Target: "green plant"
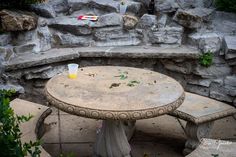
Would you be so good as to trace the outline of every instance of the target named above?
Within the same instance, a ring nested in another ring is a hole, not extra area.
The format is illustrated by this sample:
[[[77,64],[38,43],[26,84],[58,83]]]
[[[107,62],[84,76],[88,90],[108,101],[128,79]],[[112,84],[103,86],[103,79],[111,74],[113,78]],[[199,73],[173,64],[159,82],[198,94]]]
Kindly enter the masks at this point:
[[[236,13],[236,0],[215,0],[215,5],[217,9],[218,10],[223,11],[232,12]]]
[[[213,53],[209,51],[207,53],[203,53],[199,58],[199,62],[202,66],[207,67],[211,66],[213,62]]]
[[[21,136],[22,134],[19,127],[20,124],[29,121],[32,117],[32,115],[25,116],[21,116],[15,115],[13,110],[10,106],[10,97],[16,92],[12,91],[0,90],[0,149],[1,157],[23,157],[27,155],[28,154],[33,157],[40,157],[41,152],[39,148],[40,144],[40,141],[33,142],[31,141],[28,143],[22,143],[21,140]]]
[[[44,2],[46,0],[1,0],[0,7],[0,9],[18,9],[27,10],[31,4],[40,3]]]

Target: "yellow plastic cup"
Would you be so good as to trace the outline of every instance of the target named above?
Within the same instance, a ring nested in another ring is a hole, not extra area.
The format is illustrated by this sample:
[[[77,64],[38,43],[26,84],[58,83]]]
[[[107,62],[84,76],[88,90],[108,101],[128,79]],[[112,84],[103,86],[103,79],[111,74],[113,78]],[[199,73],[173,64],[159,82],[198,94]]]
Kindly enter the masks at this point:
[[[78,69],[79,65],[74,63],[70,64],[68,64],[68,74],[69,72],[68,77],[72,79],[78,78],[77,77]]]

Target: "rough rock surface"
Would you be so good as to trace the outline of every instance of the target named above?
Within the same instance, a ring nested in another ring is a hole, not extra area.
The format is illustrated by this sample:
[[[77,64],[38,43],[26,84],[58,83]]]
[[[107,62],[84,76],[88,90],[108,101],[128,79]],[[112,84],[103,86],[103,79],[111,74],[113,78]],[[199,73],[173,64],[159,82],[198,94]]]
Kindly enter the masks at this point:
[[[4,46],[8,45],[11,41],[11,34],[10,33],[6,33],[4,34],[0,34],[0,46]]]
[[[48,50],[52,48],[51,46],[52,42],[52,35],[49,30],[48,27],[40,27],[37,29],[39,46],[40,51],[44,51]]]
[[[2,10],[1,12],[0,10],[1,23],[2,29],[5,31],[17,31],[30,30],[36,28],[37,24],[37,18],[33,13],[27,12],[18,11]]]
[[[88,24],[88,22],[84,21],[78,21],[77,18],[73,17],[58,17],[49,21],[48,26],[55,29],[59,30],[63,32],[66,32],[71,33],[75,35],[88,35],[92,33],[92,31]]]
[[[190,28],[199,28],[205,23],[209,22],[211,15],[213,11],[212,9],[200,8],[195,8],[193,9],[183,10],[179,9],[176,13],[173,19],[177,22],[185,27]]]
[[[231,59],[236,58],[236,36],[226,36],[224,37],[224,41],[225,57],[227,59]]]
[[[124,28],[129,30],[130,29],[136,28],[135,27],[138,22],[138,18],[132,15],[124,15],[123,18],[123,22],[124,20],[123,26]]]
[[[137,26],[138,28],[147,29],[151,29],[152,27],[157,25],[158,21],[157,22],[157,17],[154,15],[144,14],[140,19]]]
[[[211,26],[214,32],[217,32],[224,35],[230,35],[235,34],[236,30],[236,14],[232,13],[229,13],[220,11],[216,11],[213,17],[212,22],[212,26]]]
[[[111,46],[134,45],[139,45],[141,42],[142,35],[133,30],[129,31],[124,31],[123,32],[122,27],[110,27],[108,28],[104,28],[96,29],[95,34],[94,32],[94,37],[97,42],[94,44],[97,46]]]
[[[216,33],[209,33],[203,32],[201,33],[197,32],[199,33],[194,33],[189,35],[188,38],[188,43],[199,48],[202,52],[206,52],[211,51],[209,52],[215,53],[220,51],[222,45],[222,41],[221,36],[220,36]]]
[[[175,2],[175,0],[165,0],[163,1],[158,1],[154,4],[156,4],[155,7],[156,11],[158,12],[162,12],[166,13],[171,12],[175,12],[179,7],[178,3]]]
[[[75,47],[86,46],[90,46],[93,42],[93,40],[89,37],[77,36],[67,33],[69,34],[56,33],[58,34],[54,34],[54,38],[56,42],[54,46],[59,47]]]
[[[37,14],[43,17],[49,18],[53,18],[56,17],[56,13],[52,6],[47,3],[40,3],[38,4],[33,4],[31,7],[32,11],[33,11]]]
[[[97,8],[111,12],[118,12],[119,8],[119,2],[115,1],[99,0],[100,1],[94,0],[68,0],[68,4],[70,7],[72,12],[75,11],[82,9],[85,6],[90,6],[96,8]]]
[[[63,13],[67,14],[69,10],[69,6],[67,0],[49,0],[48,3],[50,4],[57,14],[62,14]]]
[[[152,31],[149,35],[151,43],[156,44],[178,44],[180,45],[182,41],[183,29],[182,27],[174,27],[166,26],[166,27],[155,30],[157,31]]]
[[[6,61],[7,61],[12,57],[13,57],[14,54],[12,46],[1,47],[0,45],[0,57],[1,57]]]

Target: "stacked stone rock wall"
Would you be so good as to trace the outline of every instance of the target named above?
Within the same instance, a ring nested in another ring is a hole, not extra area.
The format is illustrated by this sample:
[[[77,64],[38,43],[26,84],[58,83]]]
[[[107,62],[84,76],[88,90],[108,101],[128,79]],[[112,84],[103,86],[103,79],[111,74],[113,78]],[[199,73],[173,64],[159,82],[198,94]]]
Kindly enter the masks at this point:
[[[211,0],[155,0],[155,7],[156,11],[155,15],[151,15],[147,14],[148,1],[144,0],[126,0],[127,10],[126,16],[119,13],[120,7],[120,0],[49,0],[47,3],[32,5],[33,14],[22,12],[0,11],[1,24],[7,33],[0,34],[0,74],[5,63],[6,66],[12,59],[21,57],[33,53],[46,54],[51,48],[66,48],[115,46],[144,46],[167,47],[175,47],[177,52],[180,47],[184,46],[197,48],[202,53],[211,52],[214,54],[213,63],[210,67],[204,67],[200,65],[198,59],[187,59],[178,57],[165,59],[151,59],[150,57],[139,59],[133,59],[133,57],[123,55],[123,59],[115,58],[96,58],[96,53],[93,58],[82,58],[73,60],[63,61],[52,64],[47,64],[30,68],[2,72],[1,83],[1,88],[14,88],[21,93],[26,92],[25,96],[35,99],[38,95],[39,100],[43,100],[41,94],[44,84],[50,78],[66,69],[65,64],[71,62],[78,62],[81,66],[94,65],[120,65],[146,68],[161,72],[171,76],[180,81],[186,90],[192,92],[236,105],[236,15],[232,13],[228,13],[216,11]],[[91,15],[98,15],[99,18],[97,22],[77,20],[77,16],[86,14]]]

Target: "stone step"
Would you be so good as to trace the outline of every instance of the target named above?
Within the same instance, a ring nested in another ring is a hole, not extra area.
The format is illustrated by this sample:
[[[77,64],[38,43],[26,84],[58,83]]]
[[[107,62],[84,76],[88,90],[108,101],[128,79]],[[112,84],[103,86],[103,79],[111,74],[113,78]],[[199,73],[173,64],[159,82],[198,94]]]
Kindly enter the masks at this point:
[[[179,58],[183,59],[187,58],[192,59],[197,59],[200,53],[200,52],[195,49],[182,46],[183,47],[174,47],[170,48],[147,46],[127,46],[125,47],[91,47],[69,48],[65,48],[53,49],[38,54],[34,53],[30,53],[20,55],[10,60],[5,66],[5,70],[8,71],[19,69],[26,68],[60,62],[64,61],[71,60],[83,57],[95,57],[118,58],[172,58]]]

